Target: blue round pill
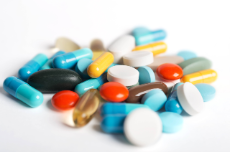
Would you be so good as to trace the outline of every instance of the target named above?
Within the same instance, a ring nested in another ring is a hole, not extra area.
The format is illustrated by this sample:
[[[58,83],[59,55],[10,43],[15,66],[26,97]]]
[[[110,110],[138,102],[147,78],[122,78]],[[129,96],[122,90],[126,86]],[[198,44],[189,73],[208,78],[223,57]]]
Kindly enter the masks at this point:
[[[181,114],[183,110],[182,106],[179,104],[181,103],[179,103],[177,98],[175,99],[176,98],[169,100],[166,101],[165,106],[165,111],[169,112],[173,112],[179,114]]]
[[[138,68],[139,74],[139,83],[140,85],[143,84],[154,82],[155,82],[155,75],[153,71],[150,67],[144,66]]]
[[[75,67],[75,71],[80,74],[80,76],[84,79],[90,79],[89,74],[88,76],[87,70],[88,66],[93,62],[93,60],[86,58],[82,58],[84,59],[80,59],[76,65]]]
[[[194,52],[190,51],[180,51],[177,55],[181,57],[185,60],[186,60],[197,57],[197,56]]]
[[[204,101],[205,102],[212,100],[215,96],[216,92],[216,89],[212,86],[208,84],[202,83],[197,84],[195,85],[197,89],[198,89],[201,94]]]
[[[161,119],[163,127],[163,132],[166,133],[173,133],[177,132],[182,129],[183,124],[183,120],[182,116],[176,113],[170,112],[164,112],[160,114],[159,115],[159,116]]]

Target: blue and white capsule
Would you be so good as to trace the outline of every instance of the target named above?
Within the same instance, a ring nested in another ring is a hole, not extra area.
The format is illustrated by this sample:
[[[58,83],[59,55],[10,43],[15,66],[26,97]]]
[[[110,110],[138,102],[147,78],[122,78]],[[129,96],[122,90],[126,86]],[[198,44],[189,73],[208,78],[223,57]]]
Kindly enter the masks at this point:
[[[124,132],[123,125],[124,127],[124,122],[127,115],[118,114],[116,115],[107,115],[104,117],[103,118],[101,124],[101,128],[104,132],[109,133],[122,133]]]
[[[47,62],[48,58],[45,54],[39,54],[37,55],[33,58],[33,59],[28,62],[21,68],[20,69],[18,72],[18,74],[19,78],[23,80],[24,81],[28,81],[26,80],[30,77],[29,76],[36,72]]]
[[[41,68],[40,70],[48,69],[53,68],[52,61],[53,63],[53,59],[59,55],[65,54],[65,52],[63,51],[59,51],[56,53],[49,59],[48,60]]]
[[[13,76],[6,78],[3,84],[3,86],[4,90],[13,96],[22,101],[31,107],[36,107],[40,106],[43,102],[43,97],[42,93],[32,87],[23,81]]]
[[[73,68],[80,59],[85,58],[92,59],[93,55],[92,51],[88,48],[83,48],[85,49],[81,49],[76,51],[71,52],[61,55],[58,56],[53,59],[53,64],[54,68],[58,68],[67,69]]]

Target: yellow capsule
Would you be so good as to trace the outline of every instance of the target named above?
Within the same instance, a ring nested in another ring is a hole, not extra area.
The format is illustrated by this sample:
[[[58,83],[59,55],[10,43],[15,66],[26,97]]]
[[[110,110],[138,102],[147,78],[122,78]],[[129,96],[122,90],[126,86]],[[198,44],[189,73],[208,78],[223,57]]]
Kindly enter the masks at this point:
[[[146,45],[138,46],[137,46],[131,51],[148,51],[152,52],[154,56],[155,56],[162,53],[166,52],[167,48],[167,45],[163,42],[154,42],[156,43],[151,43]]]
[[[186,75],[181,78],[181,82],[185,83],[186,82],[190,82],[194,84],[201,83],[210,83],[214,82],[217,78],[217,72],[215,70],[209,69],[208,70],[204,70],[194,73]]]
[[[104,51],[93,51],[93,56],[92,60],[95,60],[99,57],[104,53],[106,52]]]
[[[93,52],[93,56],[92,60],[95,60],[96,59],[106,51],[104,47],[103,42],[99,39],[95,39],[91,42],[90,47],[90,48]]]
[[[109,52],[104,52],[101,56],[97,58],[94,62],[89,65],[87,71],[88,75],[93,78],[97,78],[101,76],[112,63],[113,63],[114,59],[113,54]]]
[[[94,89],[90,89],[82,96],[79,102],[76,106],[73,112],[73,121],[76,127],[81,127],[86,125],[93,117],[97,111],[97,110],[99,106],[100,102],[102,99],[98,90]]]

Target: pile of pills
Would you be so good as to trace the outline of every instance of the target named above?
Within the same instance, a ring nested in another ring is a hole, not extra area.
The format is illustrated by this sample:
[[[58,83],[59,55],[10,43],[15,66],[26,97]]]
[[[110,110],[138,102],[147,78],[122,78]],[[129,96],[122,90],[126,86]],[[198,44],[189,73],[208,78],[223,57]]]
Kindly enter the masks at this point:
[[[102,42],[98,39],[92,41],[89,48],[81,48],[74,42],[64,37],[57,39],[56,44],[55,53],[49,60],[45,54],[39,54],[18,70],[18,78],[13,76],[6,78],[3,85],[6,92],[32,107],[39,107],[43,102],[43,93],[56,93],[52,98],[51,102],[54,107],[61,111],[73,109],[73,121],[76,127],[83,127],[93,118],[98,110],[102,116],[101,129],[107,133],[124,133],[127,139],[133,144],[139,146],[146,146],[151,145],[158,141],[162,133],[177,133],[183,126],[183,118],[181,114],[183,111],[190,115],[195,115],[203,111],[206,102],[214,98],[216,91],[209,83],[214,82],[217,78],[217,73],[211,68],[212,64],[211,61],[204,57],[199,57],[194,53],[190,51],[181,51],[177,55],[157,56],[167,51],[167,46],[163,41],[167,33],[163,30],[152,31],[144,27],[138,27],[133,30],[132,35],[126,35],[122,36],[116,40],[105,50]],[[164,107],[165,112],[157,112]]]

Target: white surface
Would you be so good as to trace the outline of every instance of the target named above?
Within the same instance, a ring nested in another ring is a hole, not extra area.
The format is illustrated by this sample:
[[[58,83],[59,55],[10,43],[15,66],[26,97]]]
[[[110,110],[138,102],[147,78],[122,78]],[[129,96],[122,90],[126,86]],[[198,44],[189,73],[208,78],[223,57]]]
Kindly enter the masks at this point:
[[[123,63],[126,65],[134,67],[139,67],[148,65],[152,63],[153,63],[154,60],[152,52],[144,51],[134,51],[136,52],[131,52],[124,55],[123,58]]]
[[[139,146],[148,146],[152,145],[158,141],[162,133],[162,123],[160,118],[157,113],[147,108],[139,108],[137,109],[132,111],[126,118],[124,124],[124,133],[128,140],[133,144]]]
[[[192,83],[188,82],[186,82],[178,87],[177,92],[178,99],[181,105],[186,112],[191,115],[195,115],[203,111],[205,106],[205,104],[201,95],[198,89]]]
[[[124,85],[125,86],[131,86],[137,84],[139,79],[139,71],[132,67],[125,65],[118,65],[114,66],[110,68],[109,69],[107,73],[107,80],[111,82],[118,82]]]
[[[27,152],[41,152],[45,151],[50,152],[95,152],[174,152],[223,152],[230,151],[229,143],[230,139],[230,123],[229,119],[230,111],[230,98],[229,94],[230,82],[229,76],[230,72],[229,55],[230,57],[230,41],[229,0],[210,1],[206,0],[195,0],[191,1],[179,0],[142,0],[138,1],[128,0],[75,0],[71,1],[65,0],[41,0],[37,1],[25,0],[2,0],[0,7],[0,42],[1,46],[0,67],[1,72],[0,77],[1,84],[0,89],[0,152],[7,152],[20,151]],[[5,78],[16,74],[18,69],[38,53],[45,53],[51,57],[50,46],[54,45],[56,39],[61,36],[66,36],[73,40],[82,46],[89,46],[90,42],[95,38],[101,38],[106,47],[118,37],[127,33],[135,27],[140,25],[146,26],[153,30],[161,28],[165,29],[167,33],[167,38],[165,42],[168,46],[167,54],[175,54],[182,50],[192,50],[199,56],[204,56],[213,62],[213,67],[219,74],[216,82],[211,84],[216,88],[217,92],[216,96],[213,100],[206,103],[204,111],[198,115],[192,116],[183,115],[184,121],[184,127],[180,132],[173,134],[163,134],[160,140],[154,146],[143,148],[137,147],[129,144],[123,135],[112,135],[101,132],[98,119],[93,119],[86,127],[79,129],[69,127],[61,121],[65,114],[56,111],[51,107],[50,100],[53,94],[44,94],[44,103],[39,107],[34,109],[26,107],[25,105],[10,96],[3,90],[2,85]]]

